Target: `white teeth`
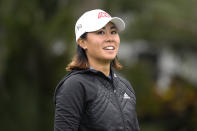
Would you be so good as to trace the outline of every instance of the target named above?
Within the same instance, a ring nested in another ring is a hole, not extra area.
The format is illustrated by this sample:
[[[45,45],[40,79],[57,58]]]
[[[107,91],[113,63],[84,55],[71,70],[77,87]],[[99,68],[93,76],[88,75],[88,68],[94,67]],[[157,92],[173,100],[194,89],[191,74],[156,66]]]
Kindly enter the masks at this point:
[[[109,47],[105,47],[104,49],[109,50],[114,50],[114,47],[112,46],[107,46]]]

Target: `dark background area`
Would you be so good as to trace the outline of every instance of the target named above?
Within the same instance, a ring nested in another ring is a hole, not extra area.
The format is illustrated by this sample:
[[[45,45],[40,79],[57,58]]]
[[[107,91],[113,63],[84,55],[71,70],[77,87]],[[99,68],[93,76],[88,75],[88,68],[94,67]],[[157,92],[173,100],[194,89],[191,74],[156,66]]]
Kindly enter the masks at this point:
[[[53,126],[54,112],[53,97],[54,89],[61,78],[66,74],[65,67],[71,60],[76,48],[74,29],[75,22],[82,13],[88,10],[99,8],[104,10],[115,16],[121,17],[126,23],[126,30],[120,34],[121,40],[119,58],[124,67],[123,70],[118,72],[129,80],[132,84],[137,96],[137,110],[141,131],[197,131],[197,56],[197,1],[193,0],[108,0],[41,0],[0,0],[0,121],[1,125],[0,130],[5,131],[53,131]]]

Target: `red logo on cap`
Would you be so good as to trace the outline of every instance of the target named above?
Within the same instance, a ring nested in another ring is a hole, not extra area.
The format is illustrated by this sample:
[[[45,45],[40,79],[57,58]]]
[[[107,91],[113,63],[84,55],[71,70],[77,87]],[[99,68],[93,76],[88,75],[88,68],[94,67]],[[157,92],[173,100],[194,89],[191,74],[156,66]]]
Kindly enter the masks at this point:
[[[111,17],[108,13],[104,12],[99,12],[98,16],[98,20],[99,19],[103,17]]]

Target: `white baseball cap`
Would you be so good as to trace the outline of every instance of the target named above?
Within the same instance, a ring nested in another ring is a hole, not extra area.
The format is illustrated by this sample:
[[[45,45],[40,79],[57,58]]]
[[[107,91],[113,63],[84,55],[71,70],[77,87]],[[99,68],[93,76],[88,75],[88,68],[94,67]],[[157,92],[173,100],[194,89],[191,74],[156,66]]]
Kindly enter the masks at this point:
[[[100,9],[94,9],[96,10],[91,10],[86,12],[78,19],[76,23],[75,28],[76,42],[80,37],[80,36],[87,32],[93,32],[98,30],[104,27],[108,22],[112,22],[117,27],[118,31],[120,31],[124,30],[125,26],[125,24],[123,20],[121,18],[117,17],[112,17],[107,13],[104,11]]]

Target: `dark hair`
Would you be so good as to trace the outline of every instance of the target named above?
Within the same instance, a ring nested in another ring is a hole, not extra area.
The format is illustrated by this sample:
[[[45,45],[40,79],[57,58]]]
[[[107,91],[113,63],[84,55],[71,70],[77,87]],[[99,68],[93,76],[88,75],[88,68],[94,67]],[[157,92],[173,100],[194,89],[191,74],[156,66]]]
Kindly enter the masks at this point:
[[[87,56],[85,50],[78,45],[77,46],[77,50],[75,55],[72,60],[68,65],[66,68],[67,71],[70,71],[74,69],[85,69],[89,68],[89,65]],[[117,55],[114,60],[111,61],[111,63],[112,67],[113,67],[118,70],[122,69],[122,67],[118,60],[118,59]],[[85,33],[79,37],[82,39],[87,39],[87,33]]]

